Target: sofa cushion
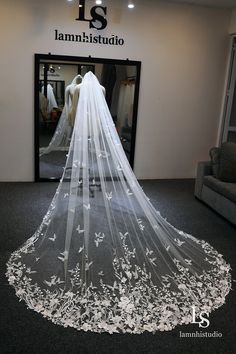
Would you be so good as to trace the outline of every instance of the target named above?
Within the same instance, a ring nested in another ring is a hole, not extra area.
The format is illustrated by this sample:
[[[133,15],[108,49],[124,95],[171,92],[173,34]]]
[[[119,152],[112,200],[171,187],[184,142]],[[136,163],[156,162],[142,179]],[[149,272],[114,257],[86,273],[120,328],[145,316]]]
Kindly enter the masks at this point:
[[[210,149],[209,154],[211,159],[212,171],[214,177],[219,178],[219,173],[220,155],[220,148],[218,147],[214,147]]]
[[[236,183],[236,144],[228,142],[221,145],[219,160],[220,159],[218,174],[218,177],[221,181],[228,182]]]
[[[234,183],[222,182],[221,180],[217,179],[213,176],[205,176],[203,180],[203,184],[207,186],[216,192],[222,195],[232,201],[236,203],[236,183]]]

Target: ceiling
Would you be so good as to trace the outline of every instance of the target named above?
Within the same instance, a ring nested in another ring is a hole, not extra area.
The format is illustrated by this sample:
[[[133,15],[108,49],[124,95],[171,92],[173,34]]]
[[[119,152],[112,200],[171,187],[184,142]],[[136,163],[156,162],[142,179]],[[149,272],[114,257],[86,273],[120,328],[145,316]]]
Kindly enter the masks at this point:
[[[236,8],[236,0],[133,0],[133,2],[138,4],[140,4],[138,3],[147,5],[153,3],[151,4],[158,2],[163,2],[189,4],[195,5],[212,7],[221,8],[228,8],[233,9],[231,8]],[[127,0],[118,0],[126,3],[129,1]],[[105,1],[108,2],[108,0]]]
[[[236,8],[236,0],[167,0],[168,2],[183,3],[199,5],[215,7],[230,8]]]

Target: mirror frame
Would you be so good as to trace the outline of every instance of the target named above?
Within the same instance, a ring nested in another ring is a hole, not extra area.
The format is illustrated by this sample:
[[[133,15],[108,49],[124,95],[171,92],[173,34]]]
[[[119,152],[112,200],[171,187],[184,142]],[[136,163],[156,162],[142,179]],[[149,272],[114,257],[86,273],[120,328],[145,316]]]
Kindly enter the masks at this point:
[[[40,172],[39,145],[39,87],[38,83],[40,78],[40,63],[42,60],[61,61],[65,61],[78,63],[80,61],[84,63],[97,64],[125,65],[136,66],[136,77],[133,110],[132,129],[131,146],[129,162],[133,170],[134,162],[136,134],[137,122],[138,104],[140,83],[141,61],[135,61],[127,59],[126,60],[118,59],[96,58],[91,56],[87,57],[59,55],[45,54],[38,54],[38,53],[34,55],[35,70],[34,71],[34,118],[35,122],[34,127],[34,147],[35,145],[34,156],[35,154],[34,162],[35,182],[48,181],[59,181],[59,178],[44,178],[40,177]]]

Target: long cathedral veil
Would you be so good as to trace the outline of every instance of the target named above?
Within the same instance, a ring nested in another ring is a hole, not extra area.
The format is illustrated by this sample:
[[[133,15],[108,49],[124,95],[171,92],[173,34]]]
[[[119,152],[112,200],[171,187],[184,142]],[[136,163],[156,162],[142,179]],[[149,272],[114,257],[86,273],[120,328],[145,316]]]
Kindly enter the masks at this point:
[[[80,95],[73,134],[63,176],[48,211],[36,233],[19,249],[12,254],[7,266],[8,282],[13,285],[19,298],[25,301],[28,307],[38,312],[55,323],[85,331],[104,332],[141,333],[145,331],[170,330],[178,324],[190,323],[192,319],[192,308],[194,304],[197,315],[201,311],[210,312],[223,304],[231,286],[230,267],[219,253],[207,243],[176,229],[160,216],[145,195],[128,163],[110,114],[100,84],[95,76],[90,71],[85,76],[80,88]]]

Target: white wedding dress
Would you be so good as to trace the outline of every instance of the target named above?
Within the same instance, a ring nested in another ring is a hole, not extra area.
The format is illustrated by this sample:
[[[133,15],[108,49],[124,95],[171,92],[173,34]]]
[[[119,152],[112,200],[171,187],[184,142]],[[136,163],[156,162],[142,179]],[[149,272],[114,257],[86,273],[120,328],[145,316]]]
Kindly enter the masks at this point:
[[[206,242],[178,230],[161,217],[142,190],[127,160],[114,125],[101,88],[96,77],[90,72],[85,75],[81,86],[80,95],[71,143],[63,175],[49,209],[35,234],[19,249],[12,254],[7,264],[7,276],[10,284],[14,286],[16,293],[20,300],[24,300],[28,306],[56,324],[72,327],[78,330],[101,332],[141,333],[147,331],[170,330],[179,324],[186,324],[192,322],[192,306],[195,305],[197,316],[200,311],[209,312],[220,307],[224,303],[231,286],[230,267],[216,250]]]
[[[47,110],[48,108],[48,113],[50,113],[53,109],[54,108],[58,108],[58,104],[57,104],[55,96],[53,91],[53,87],[49,84],[47,86],[47,95],[48,105]],[[41,91],[43,95],[44,92],[44,87],[43,85]]]

